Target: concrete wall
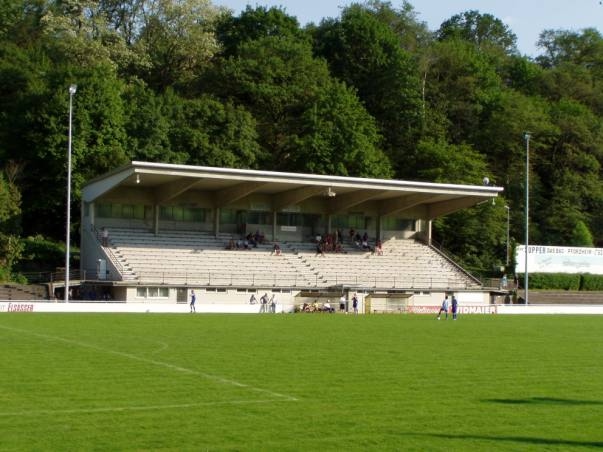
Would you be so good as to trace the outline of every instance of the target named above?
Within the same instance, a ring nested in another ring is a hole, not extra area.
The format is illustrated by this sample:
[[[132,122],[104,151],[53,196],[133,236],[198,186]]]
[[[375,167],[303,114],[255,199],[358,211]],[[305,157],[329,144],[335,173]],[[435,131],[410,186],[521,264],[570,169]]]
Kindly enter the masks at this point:
[[[104,303],[92,302],[80,303],[12,301],[0,301],[0,313],[70,312],[79,313],[191,313],[188,304],[158,303]],[[603,315],[603,305],[527,305],[482,305],[466,306],[460,305],[460,315],[475,314],[506,314],[511,315],[552,314]],[[197,303],[196,309],[197,313],[236,313],[253,314],[260,313],[261,306],[257,304],[253,305],[245,304]],[[440,306],[417,306],[412,308],[412,313],[434,315]],[[276,313],[286,313],[293,312],[294,308],[293,304],[279,303],[276,307]],[[339,304],[334,302],[333,306],[337,308]]]

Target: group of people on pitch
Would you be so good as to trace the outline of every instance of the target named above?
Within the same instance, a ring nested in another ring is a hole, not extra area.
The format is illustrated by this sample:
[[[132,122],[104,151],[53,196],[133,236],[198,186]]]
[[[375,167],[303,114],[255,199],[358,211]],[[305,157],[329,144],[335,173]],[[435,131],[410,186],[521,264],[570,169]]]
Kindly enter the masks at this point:
[[[457,319],[458,306],[458,302],[455,296],[453,294],[450,303],[449,301],[449,297],[450,296],[446,295],[443,301],[437,316],[437,320],[440,320],[441,315],[444,311],[446,320],[450,310],[452,314],[453,320]]]

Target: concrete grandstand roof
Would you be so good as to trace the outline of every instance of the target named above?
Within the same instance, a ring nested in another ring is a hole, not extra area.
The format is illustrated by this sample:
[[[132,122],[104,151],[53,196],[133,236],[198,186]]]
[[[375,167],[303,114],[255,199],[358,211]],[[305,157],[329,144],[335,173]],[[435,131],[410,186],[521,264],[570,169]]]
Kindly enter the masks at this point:
[[[160,205],[169,203],[185,192],[193,190],[209,193],[215,207],[224,207],[252,194],[270,195],[272,207],[275,212],[313,197],[324,197],[329,213],[342,212],[367,201],[377,204],[380,215],[389,215],[420,206],[424,219],[431,219],[496,198],[503,188],[494,186],[444,184],[421,182],[264,171],[134,161],[90,181],[83,188],[82,197],[85,202],[92,202],[116,190],[144,190],[150,194],[153,202]]]

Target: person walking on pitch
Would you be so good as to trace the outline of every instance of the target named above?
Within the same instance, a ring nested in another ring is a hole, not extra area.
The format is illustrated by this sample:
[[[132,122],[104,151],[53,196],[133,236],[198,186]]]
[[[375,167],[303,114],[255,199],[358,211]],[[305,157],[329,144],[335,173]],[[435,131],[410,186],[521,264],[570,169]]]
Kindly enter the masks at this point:
[[[453,320],[457,320],[458,302],[455,296],[453,294],[451,304],[451,308],[452,312]]]
[[[196,299],[196,295],[193,289],[191,292],[190,311],[192,313],[196,312],[195,305]]]
[[[445,312],[446,320],[448,317],[448,310],[449,304],[448,295],[446,295],[444,300],[443,301],[440,309],[437,316],[437,319],[440,320],[440,315],[441,317],[442,312]]]

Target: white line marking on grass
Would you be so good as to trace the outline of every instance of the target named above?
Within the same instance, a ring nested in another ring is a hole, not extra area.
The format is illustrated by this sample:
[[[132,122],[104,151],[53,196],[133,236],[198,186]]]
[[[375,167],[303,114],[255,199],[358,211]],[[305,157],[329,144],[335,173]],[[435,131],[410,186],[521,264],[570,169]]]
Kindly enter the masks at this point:
[[[201,376],[202,377],[219,383],[247,389],[254,392],[265,394],[287,401],[297,401],[298,399],[294,397],[265,389],[256,387],[230,379],[183,367],[165,362],[147,358],[132,354],[109,349],[95,345],[51,335],[24,330],[17,328],[0,325],[0,328],[7,330],[26,334],[52,340],[58,341],[96,350],[102,352],[119,356],[173,370],[178,372]]]
[[[160,344],[160,348],[157,349],[151,352],[153,354],[161,352],[169,348],[168,344],[162,341],[152,341],[159,344]]]
[[[235,405],[274,403],[278,401],[272,399],[267,399],[263,400],[242,400],[220,401],[194,403],[140,406],[106,407],[57,410],[32,410],[13,412],[0,412],[0,417],[53,415],[68,414],[89,414],[109,412],[144,411],[153,411],[175,409],[181,409],[206,406]]]

